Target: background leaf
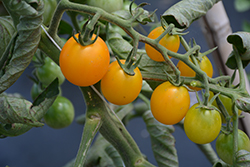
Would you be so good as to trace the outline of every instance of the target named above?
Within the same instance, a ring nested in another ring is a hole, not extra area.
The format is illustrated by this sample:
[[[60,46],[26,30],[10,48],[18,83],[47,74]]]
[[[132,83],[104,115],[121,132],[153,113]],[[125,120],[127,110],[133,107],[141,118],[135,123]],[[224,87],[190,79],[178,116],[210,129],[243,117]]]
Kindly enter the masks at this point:
[[[11,18],[12,17],[7,16],[1,17],[0,18],[0,39],[1,43],[0,48],[0,60],[2,56],[10,41],[12,36],[13,35],[15,31],[15,26],[14,28],[13,22]]]
[[[172,134],[175,130],[173,126],[171,125],[165,125],[160,123],[156,120],[155,119],[152,114],[151,111],[148,111],[143,114],[143,119],[146,124],[147,128],[148,131],[150,135],[152,148],[154,155],[159,167],[177,167],[179,166],[177,152],[175,146],[175,140]]]
[[[248,0],[236,0],[234,1],[235,9],[239,12],[244,12],[250,9],[250,1]]]
[[[248,32],[235,32],[237,33],[233,33],[227,37],[227,41],[231,44],[235,46],[239,52],[242,60],[248,60],[249,62],[250,58],[250,33]]]
[[[40,121],[49,108],[53,103],[59,93],[58,84],[58,79],[56,79],[36,98],[40,100],[33,101],[35,102],[34,103],[30,105],[30,103],[26,101],[24,102],[28,104],[27,107],[29,106],[29,110],[28,113],[29,117],[33,118],[36,120]],[[22,134],[28,131],[35,126],[33,125],[35,124],[31,124],[30,121],[25,121],[26,117],[16,117],[14,121],[18,123],[4,123],[0,121],[0,135],[9,136],[17,136]],[[17,112],[19,113],[11,113],[15,115],[18,114],[22,115],[27,116],[27,108],[26,110],[24,106],[24,110],[20,111]],[[8,114],[10,113],[2,113],[2,110],[0,117],[5,116],[11,117],[13,116]],[[13,118],[7,118],[7,120],[13,120]],[[18,104],[12,103],[15,107]]]
[[[174,5],[166,11],[164,12],[163,17],[166,21],[168,24],[173,23],[176,27],[181,28],[188,28],[191,24],[194,21],[205,15],[208,10],[216,3],[220,1],[221,0],[182,0]]]
[[[19,17],[19,21],[16,27],[17,31],[17,35],[15,40],[13,42],[13,46],[11,51],[6,52],[11,54],[7,55],[11,58],[6,61],[5,65],[1,70],[2,74],[0,80],[0,93],[1,93],[10,87],[20,76],[30,63],[33,56],[38,46],[40,39],[41,34],[41,30],[40,26],[42,23],[43,5],[43,1],[34,0],[29,3],[25,1],[11,0],[4,0],[3,2],[9,11],[11,16],[15,15],[15,18]]]

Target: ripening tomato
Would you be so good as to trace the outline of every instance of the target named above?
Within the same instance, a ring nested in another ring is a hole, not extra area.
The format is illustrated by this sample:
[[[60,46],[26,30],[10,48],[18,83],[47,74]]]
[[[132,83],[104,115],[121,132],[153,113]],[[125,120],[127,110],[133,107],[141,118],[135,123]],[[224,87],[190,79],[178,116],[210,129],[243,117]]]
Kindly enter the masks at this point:
[[[221,159],[222,160],[227,163],[231,165],[233,165],[233,148],[234,144],[233,139],[233,134],[234,133],[226,134],[222,132],[218,137],[216,141],[216,150],[218,155]],[[244,132],[239,129],[238,130],[238,151],[241,150],[245,150],[249,152],[250,152],[250,141],[248,137]]]
[[[115,61],[110,64],[108,71],[102,79],[101,82],[101,89],[104,96],[108,101],[114,104],[119,105],[124,105],[134,101],[138,96],[141,90],[142,86],[142,76],[140,71],[138,67],[137,66],[134,70],[135,75],[132,76],[125,73],[123,69],[120,66],[117,61]],[[124,64],[126,60],[121,60],[121,63]]]
[[[63,74],[68,81],[75,85],[80,86],[89,86],[94,84],[101,80],[106,73],[108,69],[110,61],[110,56],[108,48],[104,41],[99,37],[96,39],[95,43],[85,46],[80,45],[82,44],[77,43],[72,36],[65,44],[62,49],[60,54],[59,61],[60,67]],[[97,36],[93,33],[92,40]],[[75,36],[78,37],[79,33]]]
[[[213,75],[213,67],[210,61],[207,57],[208,56],[203,56],[201,61],[198,61],[198,63],[200,67],[200,69],[206,73],[208,77],[212,77]],[[196,75],[196,73],[188,66],[183,62],[181,61],[179,61],[177,65],[177,66],[181,73],[181,76],[190,77],[195,77]],[[190,86],[190,88],[191,88],[198,91],[199,90],[201,90],[201,88],[195,88]],[[191,58],[190,59],[191,61]]]
[[[221,118],[220,113],[216,110],[199,107],[198,103],[192,106],[188,111],[184,120],[184,129],[186,134],[189,139],[195,143],[200,144],[204,144],[209,143],[216,139],[217,135],[218,136],[221,129]]]
[[[220,95],[218,96],[221,101],[226,109],[229,115],[232,116],[233,114],[233,107],[232,109],[233,105],[232,100],[228,97],[222,94],[218,94]],[[221,112],[222,123],[226,123],[225,117],[224,117],[222,113]],[[211,104],[213,105],[219,109],[218,104],[217,106],[216,100]],[[210,90],[209,94],[210,92],[210,96],[209,99],[211,99],[214,95]],[[238,115],[240,115],[242,111],[240,110],[238,110]],[[232,119],[231,120],[232,122]]]
[[[151,98],[151,111],[156,120],[164,124],[171,125],[175,124],[181,121],[185,116],[189,108],[190,104],[190,96],[187,89],[186,88],[182,86],[178,87],[173,85],[169,82],[168,81],[159,85],[153,92]]]
[[[178,35],[173,35],[167,34],[158,42],[167,49],[174,52],[177,52],[179,48],[180,44],[180,39]],[[160,62],[165,61],[161,53],[159,52],[151,46],[147,44],[145,44],[145,49],[147,54],[152,60]],[[156,28],[149,33],[148,38],[155,39],[161,35],[164,31],[164,30],[161,26]]]

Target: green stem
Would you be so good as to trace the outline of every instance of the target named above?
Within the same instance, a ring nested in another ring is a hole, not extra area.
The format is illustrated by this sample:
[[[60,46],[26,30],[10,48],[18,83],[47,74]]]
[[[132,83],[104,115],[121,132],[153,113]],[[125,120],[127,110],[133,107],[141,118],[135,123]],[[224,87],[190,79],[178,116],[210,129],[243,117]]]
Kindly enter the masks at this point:
[[[202,152],[204,153],[207,158],[211,163],[212,164],[216,163],[219,159],[216,153],[212,147],[210,143],[206,144],[197,144],[197,145]]]
[[[90,110],[87,110],[87,116],[85,120],[86,121],[85,123],[84,130],[82,134],[82,137],[79,148],[74,165],[74,167],[78,167],[83,166],[86,160],[87,154],[87,152],[93,140],[101,125],[101,121],[100,117],[96,114],[91,115],[90,113],[94,112]]]
[[[234,45],[233,50],[234,48],[235,57],[236,61],[239,74],[239,80],[240,78],[239,85],[239,89],[243,90],[247,92],[246,87],[246,83],[244,74],[244,70],[243,65],[241,60],[240,55],[236,47]]]
[[[237,109],[236,105],[234,105],[233,110],[233,117],[232,115],[233,123],[233,166],[237,166],[236,154],[238,150],[238,107]]]
[[[99,130],[99,131],[105,139],[111,143],[117,150],[121,156],[124,162],[125,166],[129,166],[133,167],[140,166],[149,166],[153,167],[153,165],[146,161],[144,158],[137,145],[116,114],[108,107],[107,107],[106,103],[100,95],[100,94],[90,87],[81,87],[82,93],[83,91],[84,98],[91,99],[91,101],[87,100],[86,101],[87,106],[92,105],[94,111],[94,108],[96,112],[102,121],[102,125]],[[95,109],[98,107],[100,109]]]
[[[40,43],[39,41],[39,49],[40,49],[50,57],[53,61],[59,65],[59,57],[61,49],[62,48],[64,44],[62,40],[56,35],[52,38],[53,37],[47,36],[50,34],[46,34],[46,32],[47,28],[45,26],[43,30],[42,28]],[[55,44],[56,42],[56,46]]]
[[[69,16],[74,27],[76,31],[77,32],[78,32],[82,29],[81,28],[77,20],[77,13],[76,12],[72,12],[70,11],[66,13],[69,15]]]

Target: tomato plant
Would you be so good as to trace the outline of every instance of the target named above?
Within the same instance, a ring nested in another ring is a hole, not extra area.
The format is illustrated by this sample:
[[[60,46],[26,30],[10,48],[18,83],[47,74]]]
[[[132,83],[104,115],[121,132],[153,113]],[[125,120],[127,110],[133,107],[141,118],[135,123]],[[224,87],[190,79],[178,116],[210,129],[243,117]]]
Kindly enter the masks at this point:
[[[101,8],[106,11],[110,13],[117,11],[122,9],[123,5],[123,0],[88,0],[87,3],[88,5],[97,7]]]
[[[58,78],[59,82],[59,86],[60,85],[64,82],[65,78],[62,73],[60,67],[52,60],[48,57],[45,57],[44,62],[44,64],[36,68],[36,74],[39,80],[42,83],[46,86],[50,84],[55,78]]]
[[[180,39],[178,35],[173,35],[167,34],[158,42],[167,49],[171,51],[176,52],[178,51],[180,44]],[[145,49],[147,54],[152,60],[160,62],[165,61],[161,53],[151,46],[147,44],[145,44]],[[165,30],[161,27],[158,27],[154,29],[149,33],[148,38],[155,39],[161,35],[164,31]]]
[[[198,61],[198,62],[200,69],[206,73],[208,77],[212,77],[213,75],[213,67],[210,61],[207,57],[208,56],[203,56],[201,61]],[[196,73],[188,66],[183,62],[181,61],[179,61],[177,65],[177,67],[180,71],[181,72],[181,76],[190,77],[195,77],[196,75]],[[202,90],[199,88],[189,87],[191,88],[198,91],[198,90]],[[191,61],[191,58],[190,59]]]
[[[200,107],[198,103],[192,106],[188,111],[184,120],[184,129],[186,134],[189,139],[195,143],[200,144],[204,144],[209,143],[216,139],[217,135],[218,136],[221,129],[221,117],[218,111],[213,109],[204,108]]]
[[[62,96],[58,96],[52,105],[44,116],[45,123],[50,127],[52,128],[59,129],[64,128],[68,126],[73,122],[75,114],[74,107],[70,100]]]
[[[107,71],[109,66],[110,60],[110,56],[108,48],[104,41],[99,37],[97,39],[92,45],[83,46],[75,41],[75,40],[72,36],[64,45],[60,54],[59,61],[60,67],[63,74],[68,81],[75,85],[80,86],[89,86],[94,84],[101,80]],[[93,33],[92,40],[95,36]],[[75,36],[78,37],[78,35]]]
[[[140,71],[138,67],[134,69],[134,73],[135,73],[133,76],[126,74],[122,68],[120,66],[117,61],[115,61],[110,64],[108,71],[102,79],[101,82],[101,90],[105,98],[110,102],[114,104],[120,105],[124,105],[129,103],[135,100],[139,94],[141,90],[142,86],[142,76]],[[121,60],[121,63],[125,64],[125,60]]]
[[[190,104],[190,97],[188,91],[185,87],[182,86],[178,87],[173,85],[169,82],[165,82],[161,84],[153,91],[153,93],[151,97],[151,111],[156,120],[164,124],[170,125],[175,124],[181,121],[185,116],[189,108]]]
[[[228,134],[221,132],[216,141],[216,150],[219,157],[225,162],[231,165],[233,165],[233,144],[234,146],[233,139],[233,133],[230,133]],[[245,150],[249,152],[250,152],[250,141],[248,137],[242,130],[238,129],[238,151],[241,150]]]
[[[221,94],[218,96],[221,101],[223,104],[227,111],[230,116],[233,116],[233,104],[232,100],[228,97],[222,94]],[[226,123],[225,117],[224,117],[222,113],[221,112],[222,123]],[[216,100],[211,104],[213,105],[219,109],[218,104],[217,106]],[[210,100],[214,95],[211,91],[210,93],[210,98],[209,96]],[[243,111],[239,110],[238,111],[238,115],[241,115],[241,112]],[[232,119],[231,120],[232,122]]]
[[[57,0],[44,0],[44,8],[45,10],[43,14],[43,21],[44,25],[49,25],[55,10],[57,6]]]

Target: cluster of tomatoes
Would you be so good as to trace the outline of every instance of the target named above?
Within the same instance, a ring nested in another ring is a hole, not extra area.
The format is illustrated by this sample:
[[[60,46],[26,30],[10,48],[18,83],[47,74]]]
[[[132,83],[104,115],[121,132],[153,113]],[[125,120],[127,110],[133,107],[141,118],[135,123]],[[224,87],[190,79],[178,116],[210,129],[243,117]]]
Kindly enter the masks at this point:
[[[72,36],[65,44],[62,49],[60,55],[59,62],[61,70],[63,74],[67,80],[75,85],[83,87],[88,86],[95,84],[101,80],[101,89],[104,96],[108,101],[114,104],[119,105],[124,105],[129,103],[135,100],[139,94],[142,86],[142,76],[140,71],[138,67],[134,70],[135,74],[134,75],[130,75],[124,72],[124,71],[116,60],[110,64],[110,56],[108,48],[105,42],[98,36],[97,39],[94,43],[86,46],[83,46],[76,41]],[[121,59],[121,63],[125,64],[125,61]],[[77,33],[76,37],[80,36]],[[95,35],[91,38],[94,39]]]
[[[65,78],[62,73],[59,66],[52,60],[48,57],[46,57],[43,59],[37,59],[34,55],[33,62],[36,66],[34,75],[35,73],[38,82],[34,82],[32,87],[31,90],[31,96],[34,101],[44,89],[56,78],[58,78],[59,82],[59,86],[60,85],[65,81]],[[61,88],[60,90],[59,88],[60,92],[56,99],[44,116],[44,120],[47,125],[52,128],[58,129],[67,127],[68,126],[73,122],[75,113],[73,105],[71,101],[67,98],[61,95]]]
[[[188,91],[184,86],[174,86],[168,81],[159,85],[153,92],[151,99],[151,111],[156,120],[167,125],[172,125],[177,123],[184,119],[184,129],[188,138],[195,143],[200,144],[204,144],[212,142],[217,138],[216,143],[216,150],[220,158],[225,162],[232,165],[233,163],[233,133],[227,133],[221,132],[222,123],[226,123],[224,116],[219,112],[217,110],[202,106],[197,103],[190,107],[190,99]],[[179,35],[166,35],[158,42],[167,49],[177,53],[180,45]],[[250,151],[250,141],[247,135],[242,131],[238,129],[238,150],[245,150]],[[208,77],[213,77],[213,67],[209,59],[203,55],[202,60],[197,60],[200,69],[206,73]],[[196,73],[188,66],[183,62],[179,60],[177,66],[181,73],[181,76],[190,77],[195,77]],[[164,61],[163,56],[156,50],[147,44],[145,48],[149,57],[154,60],[159,62]],[[232,100],[228,97],[224,95],[218,95],[221,101],[225,107],[229,115],[232,117],[233,113],[232,109],[233,105]],[[165,31],[161,26],[151,31],[148,37],[152,39],[156,39]],[[192,87],[189,88],[197,91],[201,90],[200,88]],[[210,91],[210,100],[214,94]],[[218,107],[214,100],[213,105],[218,108]],[[239,109],[239,115],[242,113]]]

